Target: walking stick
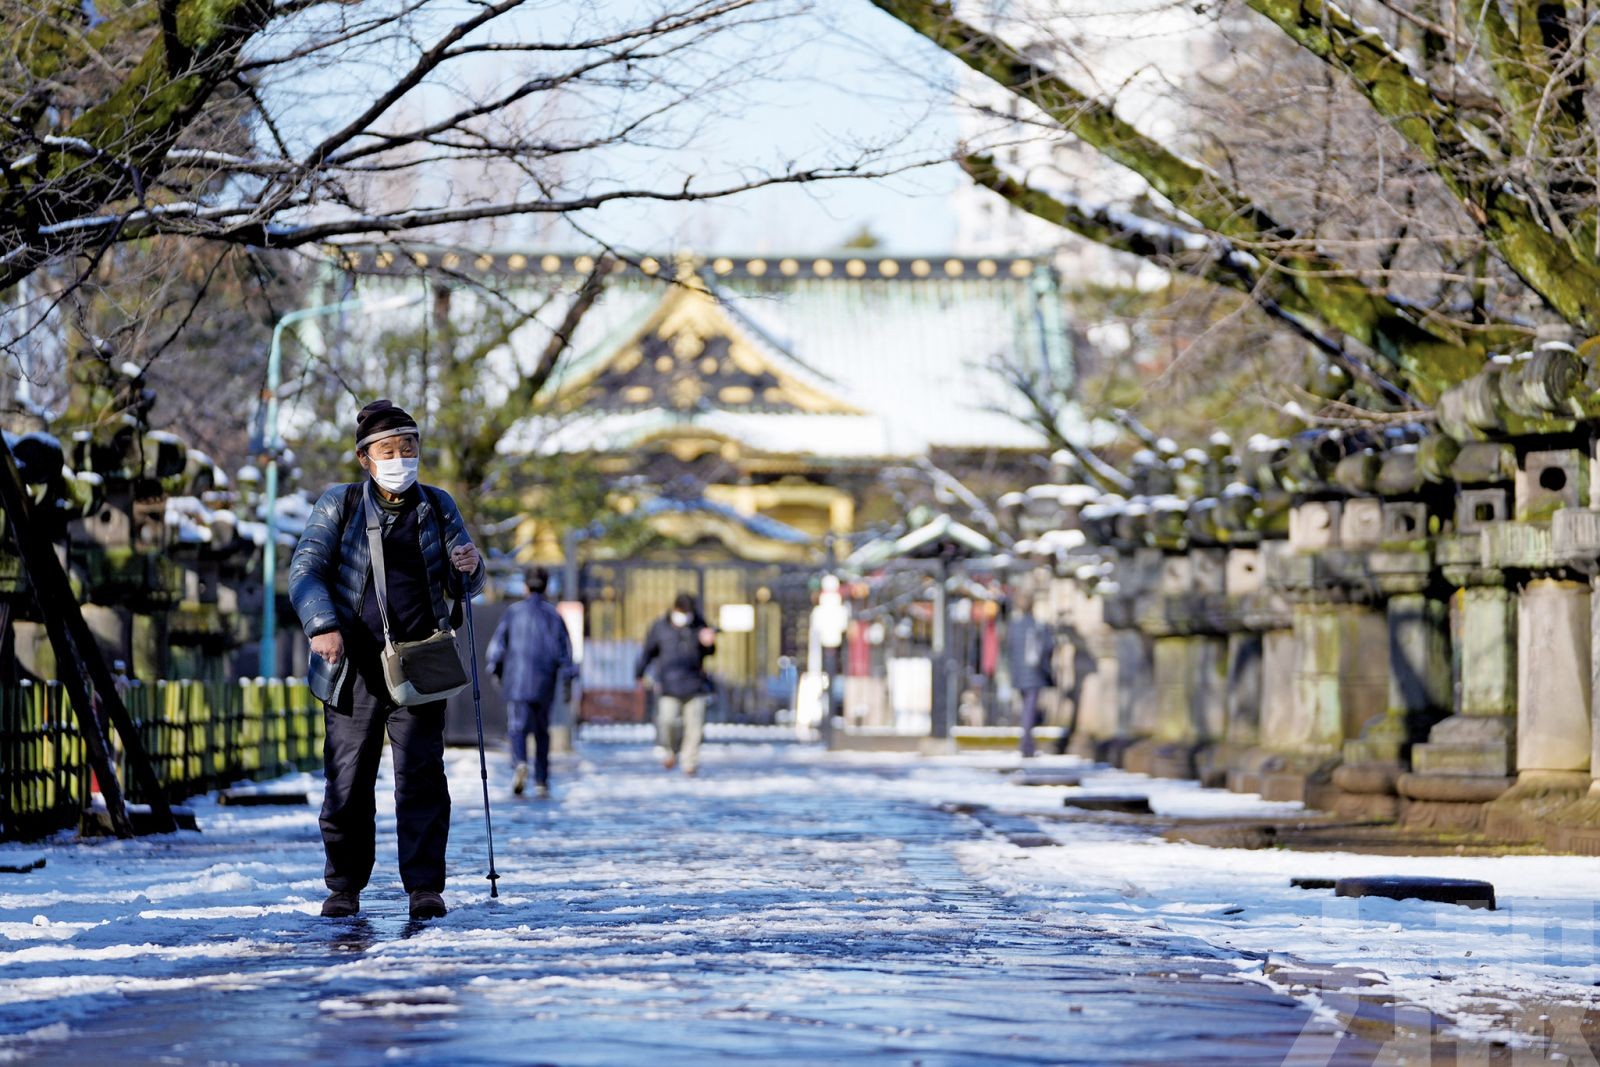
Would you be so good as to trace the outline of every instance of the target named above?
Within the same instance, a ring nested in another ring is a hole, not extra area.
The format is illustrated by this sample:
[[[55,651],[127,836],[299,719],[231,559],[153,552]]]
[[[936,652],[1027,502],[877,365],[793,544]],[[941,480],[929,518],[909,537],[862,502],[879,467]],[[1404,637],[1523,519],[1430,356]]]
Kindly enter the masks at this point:
[[[461,580],[463,605],[469,645],[471,677],[482,785],[489,866],[487,877],[491,884],[491,898],[498,898],[498,874],[495,868],[493,839],[488,786],[488,779],[481,705],[481,696],[478,669],[471,593],[467,585],[467,578],[464,574]]]

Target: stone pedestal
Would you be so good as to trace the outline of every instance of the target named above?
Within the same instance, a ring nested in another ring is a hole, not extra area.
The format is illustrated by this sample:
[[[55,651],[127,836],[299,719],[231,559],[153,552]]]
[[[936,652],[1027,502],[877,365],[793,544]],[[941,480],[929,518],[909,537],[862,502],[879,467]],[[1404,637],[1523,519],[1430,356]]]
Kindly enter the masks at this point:
[[[1263,677],[1263,634],[1253,631],[1236,631],[1226,637],[1226,665],[1224,703],[1224,721],[1220,743],[1212,747],[1203,766],[1198,768],[1200,780],[1208,786],[1231,787],[1234,772],[1259,744]]]
[[[1188,778],[1193,776],[1193,752],[1196,739],[1190,712],[1192,699],[1194,650],[1197,638],[1185,634],[1152,637],[1155,704],[1151,735],[1129,749],[1124,767],[1130,771],[1170,777]]]
[[[1294,697],[1286,715],[1271,714],[1263,718],[1262,744],[1275,755],[1261,767],[1261,794],[1269,800],[1301,800],[1311,806],[1330,806],[1336,796],[1330,775],[1340,761],[1344,741],[1356,734],[1362,724],[1383,712],[1387,703],[1387,633],[1384,616],[1364,605],[1349,603],[1298,603],[1293,608],[1293,631],[1298,653],[1293,674]]]
[[[1400,812],[1400,798],[1396,788],[1399,777],[1405,772],[1412,742],[1426,735],[1431,726],[1446,714],[1451,704],[1451,671],[1448,638],[1448,604],[1415,588],[1426,583],[1427,570],[1411,571],[1416,580],[1405,591],[1391,590],[1386,606],[1388,637],[1388,705],[1385,711],[1363,725],[1360,737],[1343,745],[1343,764],[1333,776],[1342,793],[1335,807],[1342,814],[1357,817],[1396,819]]]
[[[1204,635],[1195,638],[1190,648],[1190,664],[1192,683],[1189,706],[1189,741],[1199,745],[1212,745],[1221,741],[1225,734],[1227,721],[1228,643],[1226,636]]]
[[[1321,809],[1332,805],[1338,791],[1333,784],[1333,769],[1340,764],[1343,744],[1364,722],[1383,710],[1387,692],[1384,618],[1365,606],[1348,603],[1299,603],[1294,606],[1294,644],[1293,697],[1288,708],[1262,716],[1261,745],[1272,754],[1258,766],[1262,796],[1268,800],[1298,800]]]
[[[1115,566],[1117,593],[1101,600],[1101,612],[1105,630],[1104,643],[1095,649],[1100,662],[1097,673],[1103,680],[1100,699],[1114,708],[1110,735],[1096,743],[1094,757],[1115,766],[1125,766],[1127,751],[1138,742],[1153,735],[1156,699],[1152,641],[1139,627],[1141,608],[1158,592],[1171,559],[1158,550],[1142,549],[1117,554]]]
[[[1126,769],[1169,778],[1198,778],[1196,758],[1202,749],[1221,740],[1226,727],[1227,669],[1227,639],[1210,633],[1157,636],[1152,641],[1155,684],[1155,714],[1151,736],[1128,750]]]
[[[1193,776],[1193,750],[1195,739],[1190,710],[1194,689],[1193,660],[1197,638],[1193,635],[1188,601],[1194,591],[1197,560],[1189,553],[1172,552],[1161,555],[1158,567],[1151,571],[1156,581],[1136,608],[1136,621],[1150,642],[1151,662],[1150,705],[1137,710],[1148,715],[1135,731],[1141,738],[1128,748],[1123,765],[1128,771],[1184,778]]]
[[[1268,799],[1299,800],[1316,807],[1330,807],[1336,795],[1330,775],[1341,759],[1343,742],[1356,736],[1363,724],[1384,712],[1388,703],[1387,629],[1383,614],[1369,606],[1377,597],[1368,551],[1340,548],[1337,534],[1327,532],[1339,508],[1328,502],[1310,501],[1297,505],[1291,518],[1290,551],[1268,561],[1268,587],[1290,601],[1295,653],[1292,680],[1293,697],[1287,708],[1268,706],[1262,717],[1261,746],[1273,754],[1241,777],[1246,779],[1260,773],[1260,794]]]
[[[1591,652],[1590,589],[1588,583],[1556,578],[1539,578],[1528,582],[1519,594],[1518,609],[1516,783],[1508,792],[1487,806],[1483,828],[1490,837],[1513,842],[1543,841],[1553,813],[1585,796],[1590,786],[1591,728]]]
[[[1267,684],[1265,675],[1266,633],[1284,627],[1289,621],[1288,604],[1265,588],[1265,556],[1282,549],[1282,541],[1229,549],[1226,564],[1225,594],[1215,614],[1216,627],[1224,634],[1226,664],[1222,705],[1222,723],[1214,742],[1197,754],[1197,775],[1204,785],[1231,788],[1249,785],[1248,791],[1256,791],[1259,780],[1243,781],[1239,772],[1259,766],[1261,727]]]
[[[1591,665],[1590,783],[1584,796],[1554,813],[1546,841],[1555,850],[1600,856],[1600,688],[1595,674],[1600,673],[1600,605],[1600,577],[1591,577]],[[1592,575],[1600,571],[1600,510],[1587,508],[1556,511],[1552,525],[1555,552]],[[1600,473],[1600,468],[1592,467],[1590,471]]]
[[[1591,779],[1586,795],[1558,810],[1551,818],[1551,827],[1546,838],[1547,843],[1553,850],[1591,856],[1600,856],[1600,779]]]
[[[1107,748],[1119,734],[1119,701],[1117,689],[1118,663],[1116,652],[1117,641],[1114,632],[1103,626],[1084,636],[1095,661],[1095,668],[1083,680],[1080,690],[1080,705],[1078,723],[1070,745],[1070,751],[1085,758],[1105,761]]]
[[[1115,636],[1116,654],[1115,667],[1116,677],[1117,729],[1107,760],[1119,766],[1125,766],[1124,756],[1132,746],[1153,734],[1155,724],[1156,696],[1153,641],[1138,629],[1119,629]]]
[[[1284,737],[1290,734],[1295,716],[1295,682],[1299,647],[1293,629],[1269,630],[1260,635],[1261,647],[1260,677],[1261,681],[1260,712],[1254,731],[1255,741],[1234,759],[1227,778],[1227,789],[1243,793],[1261,793],[1265,773],[1279,758],[1266,744],[1267,737]]]
[[[1451,602],[1454,689],[1453,714],[1433,727],[1426,742],[1412,747],[1410,772],[1399,779],[1398,788],[1403,799],[1402,822],[1412,827],[1470,832],[1482,830],[1485,805],[1515,784],[1516,692],[1517,660],[1516,598],[1501,571],[1480,567],[1477,538],[1440,541],[1439,556],[1460,561],[1443,567],[1445,578],[1457,587]]]

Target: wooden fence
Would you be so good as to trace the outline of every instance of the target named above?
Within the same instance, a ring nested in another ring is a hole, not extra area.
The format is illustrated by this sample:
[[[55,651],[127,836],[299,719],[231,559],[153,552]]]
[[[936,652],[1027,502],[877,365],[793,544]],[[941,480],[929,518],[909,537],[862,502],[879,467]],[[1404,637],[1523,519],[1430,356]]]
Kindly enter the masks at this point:
[[[123,696],[153,763],[157,777],[170,800],[176,800],[244,779],[266,779],[321,766],[324,729],[322,707],[300,680],[260,679],[231,683],[172,681],[129,685]],[[91,796],[92,779],[83,739],[63,688],[58,683],[24,684],[0,687],[0,840],[31,839],[76,826]],[[118,751],[116,769],[132,803],[149,801],[140,795]]]

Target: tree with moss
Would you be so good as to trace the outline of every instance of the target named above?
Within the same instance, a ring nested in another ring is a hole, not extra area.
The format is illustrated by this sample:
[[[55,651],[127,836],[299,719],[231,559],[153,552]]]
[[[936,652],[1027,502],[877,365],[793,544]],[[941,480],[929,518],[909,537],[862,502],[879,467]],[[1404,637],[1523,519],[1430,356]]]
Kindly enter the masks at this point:
[[[1525,348],[1541,326],[1578,338],[1600,332],[1600,238],[1592,161],[1599,146],[1587,112],[1597,75],[1595,29],[1579,6],[1491,0],[1444,8],[1415,0],[1363,0],[1350,11],[1328,0],[1244,0],[1249,13],[1221,11],[1215,33],[1235,37],[1230,78],[1218,77],[1232,112],[1187,102],[1192,127],[1157,136],[1122,113],[1115,94],[1087,80],[1088,61],[1054,3],[955,6],[940,0],[873,0],[874,4],[1016,98],[1031,136],[1068,141],[1112,162],[1143,191],[1120,202],[1090,200],[1012,167],[998,153],[964,148],[960,161],[974,180],[1023,210],[1091,241],[1242,295],[1256,308],[1348,371],[1364,404],[1390,410],[1425,410],[1445,387],[1475,372],[1490,353]],[[1359,222],[1330,218],[1328,200],[1373,207]],[[1241,103],[1257,81],[1277,92],[1251,116]],[[1237,151],[1242,133],[1271,129],[1251,150]],[[1341,139],[1330,116],[1336,104],[1354,141]]]

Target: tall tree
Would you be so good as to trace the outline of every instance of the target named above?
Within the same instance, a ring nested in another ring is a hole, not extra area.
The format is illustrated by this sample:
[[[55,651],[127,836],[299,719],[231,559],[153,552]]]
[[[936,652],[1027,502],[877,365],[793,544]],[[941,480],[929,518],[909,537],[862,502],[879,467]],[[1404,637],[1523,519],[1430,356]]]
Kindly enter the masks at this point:
[[[1300,189],[1286,189],[1282,173],[1240,174],[1226,128],[1191,129],[1159,138],[1126,117],[1114,97],[1080,87],[1067,72],[1072,51],[1054,5],[973,5],[960,11],[940,0],[872,0],[876,5],[1027,104],[1048,136],[1073,139],[1140,178],[1147,193],[1134,204],[1092,203],[1041,183],[983,152],[965,152],[962,161],[972,177],[1022,209],[1099,243],[1247,294],[1259,308],[1368,381],[1370,396],[1393,407],[1426,405],[1443,387],[1475,371],[1488,353],[1525,345],[1540,320],[1582,335],[1600,328],[1600,251],[1594,226],[1594,125],[1585,119],[1592,67],[1591,28],[1576,8],[1484,0],[1448,9],[1411,0],[1385,0],[1353,14],[1324,0],[1245,0],[1256,26],[1296,52],[1299,62],[1286,64],[1301,90],[1279,96],[1277,134],[1293,132],[1293,110],[1309,92],[1359,104],[1385,126],[1363,144],[1340,146],[1348,156],[1365,157],[1367,173],[1405,172],[1415,180],[1407,187],[1427,205],[1373,244],[1431,242],[1434,276],[1450,279],[1431,299],[1419,299],[1394,282],[1393,259],[1371,262],[1357,240],[1336,241],[1306,210],[1330,175],[1306,175]],[[1465,268],[1449,252],[1476,243],[1495,260],[1497,304],[1484,299],[1485,270]],[[1475,299],[1457,300],[1451,290],[1474,290]],[[1421,215],[1433,226],[1429,233],[1413,225]],[[1339,84],[1323,88],[1321,70]],[[1397,45],[1403,26],[1411,47]]]

